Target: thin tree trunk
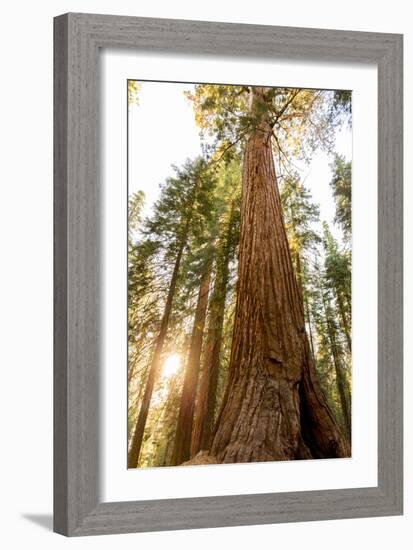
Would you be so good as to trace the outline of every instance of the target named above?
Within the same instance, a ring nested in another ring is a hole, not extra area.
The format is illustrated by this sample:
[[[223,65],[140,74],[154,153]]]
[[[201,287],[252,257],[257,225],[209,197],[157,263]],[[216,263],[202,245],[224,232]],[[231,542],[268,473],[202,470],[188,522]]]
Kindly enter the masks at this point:
[[[177,387],[177,377],[173,376],[172,383],[165,401],[165,414],[164,416],[165,420],[162,429],[164,435],[162,436],[165,442],[163,451],[158,458],[157,463],[158,466],[166,466],[170,464],[170,457],[172,450],[171,448],[173,444],[176,426],[176,413],[178,409],[178,405],[176,397]]]
[[[305,314],[307,319],[309,330],[310,347],[313,360],[315,360],[315,356],[313,339],[311,323],[311,319],[308,301],[304,288],[302,270],[300,253],[297,250],[296,255],[296,265],[297,281],[301,295],[301,298],[305,307]],[[296,240],[297,238],[296,234],[295,236]]]
[[[348,323],[347,317],[345,313],[343,300],[341,294],[338,292],[336,292],[338,308],[342,326],[346,339],[348,349],[350,354],[352,349],[351,332],[349,328]]]
[[[302,273],[301,260],[300,253],[297,251],[295,255],[296,257],[296,273],[298,286],[302,297],[304,296],[303,280]]]
[[[308,324],[309,336],[311,353],[314,361],[315,361],[315,350],[314,346],[313,333],[311,321],[311,316],[308,299],[306,295],[304,298],[304,303],[306,311],[306,315]]]
[[[217,269],[214,286],[209,307],[209,319],[205,347],[203,366],[198,392],[191,446],[191,457],[195,456],[200,450],[205,450],[210,448],[215,412],[218,377],[223,330],[225,305],[229,272],[228,267],[229,255],[225,254],[223,258],[217,258]]]
[[[292,265],[275,173],[271,143],[272,130],[264,115],[246,141],[243,172],[237,301],[227,390],[217,423],[210,454],[217,458],[219,463],[286,460],[315,456],[330,457],[349,456],[349,449],[318,384],[306,334],[302,301]],[[252,102],[265,102],[261,88],[254,88]],[[262,111],[259,106],[254,112]]]
[[[334,353],[334,361],[336,376],[336,382],[343,414],[344,423],[348,438],[351,440],[351,415],[349,409],[346,393],[344,376],[342,371],[342,367],[340,363],[339,358]]]
[[[172,304],[177,282],[180,265],[184,248],[186,246],[188,223],[178,250],[172,275],[166,302],[158,336],[155,345],[148,377],[147,381],[131,444],[128,454],[128,468],[137,468],[147,417],[155,383],[157,378],[162,353],[172,308]]]
[[[333,358],[333,362],[336,375],[336,384],[343,416],[345,430],[350,441],[351,439],[351,415],[346,392],[346,383],[341,362],[340,352],[337,345],[336,334],[336,330],[331,320],[332,312],[326,303],[326,300],[323,294],[322,298],[327,327],[327,333]]]
[[[211,265],[209,261],[201,280],[194,320],[189,353],[186,365],[184,380],[177,426],[172,457],[172,465],[178,465],[190,459],[190,451],[192,430],[196,396],[200,366],[200,361],[208,298],[211,274]]]

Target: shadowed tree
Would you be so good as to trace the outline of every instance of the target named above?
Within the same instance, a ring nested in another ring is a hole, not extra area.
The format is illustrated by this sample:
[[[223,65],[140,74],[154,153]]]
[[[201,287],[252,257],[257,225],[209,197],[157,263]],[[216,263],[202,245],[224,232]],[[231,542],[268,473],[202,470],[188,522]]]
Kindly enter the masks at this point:
[[[190,456],[190,448],[196,395],[200,366],[201,353],[208,299],[209,289],[211,277],[211,260],[207,259],[205,263],[204,270],[201,277],[193,324],[190,346],[186,367],[176,431],[171,464],[176,465],[188,460]]]
[[[234,258],[239,239],[240,173],[239,159],[235,159],[226,166],[221,176],[223,191],[226,195],[221,206],[221,214],[219,222],[219,237],[216,242],[215,251],[215,275],[214,284],[209,304],[209,314],[208,327],[205,344],[202,374],[199,385],[191,447],[191,457],[195,456],[200,450],[205,450],[210,448],[213,430],[217,397],[218,378],[220,365],[226,301],[230,272],[230,263]]]
[[[208,199],[213,179],[205,161],[200,158],[192,162],[188,161],[181,170],[176,169],[176,177],[168,179],[162,191],[161,197],[155,206],[153,218],[146,221],[145,229],[152,247],[158,253],[162,252],[166,262],[172,263],[172,271],[166,295],[163,311],[157,336],[154,342],[151,361],[143,395],[128,453],[128,468],[137,468],[147,418],[151,399],[160,366],[163,348],[167,332],[183,254],[191,236],[196,235],[198,231],[202,231],[204,209],[208,207]]]

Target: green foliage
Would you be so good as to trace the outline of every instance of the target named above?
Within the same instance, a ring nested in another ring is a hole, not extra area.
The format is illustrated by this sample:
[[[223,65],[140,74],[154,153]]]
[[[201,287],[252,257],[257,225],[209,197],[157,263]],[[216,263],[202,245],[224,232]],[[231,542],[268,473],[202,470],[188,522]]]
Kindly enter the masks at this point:
[[[128,238],[130,242],[133,234],[138,229],[142,221],[141,213],[144,205],[145,195],[143,191],[137,191],[131,195],[128,201]]]
[[[302,293],[306,325],[319,376],[332,408],[341,419],[342,411],[337,385],[335,357],[345,374],[348,396],[351,388],[351,356],[345,331],[351,331],[351,164],[335,155],[331,187],[336,203],[336,222],[342,228],[347,244],[346,248],[335,240],[327,224],[321,226],[318,205],[314,204],[310,193],[291,166],[292,158],[309,159],[316,148],[332,149],[334,128],[351,117],[351,93],[284,88],[253,88],[245,86],[199,85],[188,96],[193,103],[196,121],[201,130],[207,155],[186,161],[183,166],[174,167],[172,175],[162,183],[160,196],[149,218],[142,220],[144,196],[140,191],[129,198],[128,311],[129,402],[128,423],[130,432],[136,420],[147,378],[154,342],[158,333],[172,272],[179,249],[183,251],[161,363],[170,355],[178,352],[183,360],[187,357],[199,284],[207,265],[212,271],[206,327],[216,304],[224,303],[222,342],[218,373],[217,410],[226,388],[236,301],[237,250],[239,241],[243,146],[248,135],[264,121],[271,129],[272,146],[279,171],[280,195],[291,256]],[[139,466],[164,466],[170,464],[183,381],[184,363],[180,370],[170,377],[160,375],[156,382],[147,420]],[[137,81],[128,81],[128,105],[137,103],[139,88]]]
[[[336,210],[335,221],[340,225],[347,240],[349,241],[351,237],[351,199],[352,195],[351,182],[351,162],[346,162],[344,157],[336,154],[334,158],[334,162],[331,166],[333,173],[333,177],[330,183],[336,205]]]
[[[335,293],[337,300],[341,298],[346,305],[346,315],[348,319],[348,323],[351,324],[351,253],[347,250],[340,250],[337,242],[333,237],[326,223],[324,223],[323,228],[324,233],[323,237],[323,241],[325,252],[325,277],[329,286]]]
[[[335,90],[333,93],[331,105],[330,104],[329,120],[334,120],[339,118],[343,121],[346,121],[349,126],[351,126],[352,122],[351,118],[352,112],[351,104],[352,94],[351,90]]]
[[[345,407],[349,407],[351,379],[351,358],[349,346],[351,342],[351,259],[349,251],[340,249],[327,224],[323,222],[321,238],[318,232],[319,212],[318,206],[312,203],[310,193],[300,182],[297,176],[284,178],[280,195],[283,207],[285,225],[297,278],[302,292],[305,318],[312,351],[320,381],[331,407],[345,430],[346,428],[342,397],[338,389],[338,374],[342,377],[346,395]],[[318,266],[320,257],[323,261],[323,267]]]
[[[316,225],[319,221],[319,206],[311,202],[311,195],[309,191],[300,181],[298,175],[285,177],[281,186],[280,195],[283,208],[285,226],[289,240],[290,250],[293,256],[297,254],[302,255],[309,251],[314,251],[317,245],[321,241],[316,229]]]
[[[342,403],[338,388],[338,369],[344,381],[347,407],[351,405],[351,356],[346,347],[346,342],[341,319],[339,315],[335,293],[327,274],[328,254],[324,258],[324,266],[320,266],[317,259],[312,273],[312,286],[310,302],[312,321],[314,325],[313,329],[315,341],[317,373],[325,394],[331,407],[340,421],[342,428],[346,430]]]
[[[139,380],[134,384],[130,384],[130,395],[129,424],[133,427],[146,379],[148,366],[151,358],[150,351],[157,333],[161,314],[176,256],[180,247],[185,246],[175,293],[164,354],[165,359],[170,349],[172,353],[180,350],[182,357],[186,356],[196,296],[198,291],[200,279],[208,262],[212,262],[215,256],[218,233],[227,210],[227,198],[233,195],[231,185],[227,185],[235,168],[225,171],[201,158],[187,161],[182,167],[174,167],[175,174],[163,183],[159,200],[155,203],[151,217],[140,223],[133,233],[138,239],[129,246],[129,299],[128,303],[129,329],[129,365],[135,358],[139,368]],[[181,391],[182,380],[178,377],[173,390],[167,390],[165,385],[170,383],[160,378],[155,387],[151,408],[147,421],[139,465],[162,464],[170,450],[165,439],[165,433],[171,435],[177,411],[176,397]],[[134,195],[129,205],[129,218],[139,223],[142,205],[141,196]],[[144,334],[143,342],[137,341]]]
[[[168,255],[174,255],[181,241],[190,234],[194,237],[200,237],[208,223],[208,218],[213,215],[213,191],[216,184],[215,175],[203,158],[198,158],[193,161],[188,160],[182,168],[174,167],[175,176],[168,178],[162,186],[160,199],[155,203],[153,216],[145,221],[143,232],[154,245],[163,248]]]
[[[272,129],[274,150],[283,163],[289,163],[291,155],[297,158],[308,160],[312,152],[320,146],[331,150],[335,123],[329,115],[333,98],[332,92],[326,91],[288,88],[258,88],[243,86],[209,85],[196,85],[194,93],[187,94],[193,103],[196,121],[202,131],[215,138],[214,153],[215,158],[219,158],[223,155],[233,155],[233,149],[240,151],[243,141],[249,133],[260,124],[264,118]]]

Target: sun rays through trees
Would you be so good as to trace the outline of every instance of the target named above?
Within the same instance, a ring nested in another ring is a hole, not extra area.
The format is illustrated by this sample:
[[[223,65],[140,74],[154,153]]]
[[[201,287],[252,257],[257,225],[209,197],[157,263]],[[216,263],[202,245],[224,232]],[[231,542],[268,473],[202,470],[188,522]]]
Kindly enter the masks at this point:
[[[151,170],[133,171],[142,183],[134,184],[128,202],[128,468],[143,467],[349,457],[351,446],[351,160],[337,146],[339,132],[351,133],[351,94],[347,92],[207,84],[181,86],[176,109],[190,109],[199,133],[198,154],[169,167],[169,173],[158,182],[156,200],[145,201],[155,193],[144,177],[151,178]],[[149,108],[144,83],[129,85],[129,112],[135,109],[138,131],[139,113]],[[129,146],[129,156],[141,157],[146,151],[133,149],[133,139]],[[169,153],[158,149],[152,154],[153,164]],[[182,153],[187,145],[182,128]],[[180,128],[176,128],[176,139],[180,140]]]

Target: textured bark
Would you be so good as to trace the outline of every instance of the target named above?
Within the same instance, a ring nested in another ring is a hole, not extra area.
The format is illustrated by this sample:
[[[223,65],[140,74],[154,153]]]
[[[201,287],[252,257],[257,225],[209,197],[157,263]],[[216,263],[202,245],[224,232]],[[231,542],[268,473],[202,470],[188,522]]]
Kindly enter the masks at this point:
[[[271,139],[272,130],[264,115],[247,138],[244,158],[243,171],[237,301],[227,390],[217,423],[210,454],[222,463],[285,460],[314,457],[340,457],[349,455],[349,448],[330,410],[318,384],[305,330],[302,299],[294,273],[284,223],[274,166]],[[254,88],[252,104],[256,101],[263,102],[262,89]]]
[[[197,455],[200,450],[205,450],[210,448],[212,434],[214,422],[219,367],[223,330],[225,306],[229,272],[228,268],[229,258],[229,252],[218,255],[215,281],[209,305],[209,315],[208,328],[206,337],[203,367],[200,380],[197,399],[191,446],[191,457]],[[232,215],[229,222],[232,223]]]
[[[335,418],[328,404],[325,396],[319,384],[309,347],[307,340],[305,343],[305,357],[302,379],[300,386],[301,433],[303,439],[306,443],[314,458],[334,458],[347,457],[351,456],[351,452],[349,441],[341,431]]]
[[[201,280],[194,320],[193,328],[191,337],[190,348],[186,365],[184,380],[173,451],[171,465],[178,465],[188,460],[190,456],[191,439],[193,423],[196,395],[200,366],[200,361],[206,314],[211,274],[211,266],[209,261]]]
[[[208,451],[201,451],[194,457],[182,464],[182,466],[201,465],[217,464],[218,463],[215,457],[209,455]]]
[[[172,304],[178,277],[183,251],[185,247],[187,239],[187,230],[186,230],[180,244],[177,254],[171,279],[159,332],[156,340],[150,368],[146,385],[132,440],[128,454],[128,468],[136,468],[138,465],[139,457],[146,423],[154,387],[158,374],[162,352],[168,327],[169,320],[172,308]]]

